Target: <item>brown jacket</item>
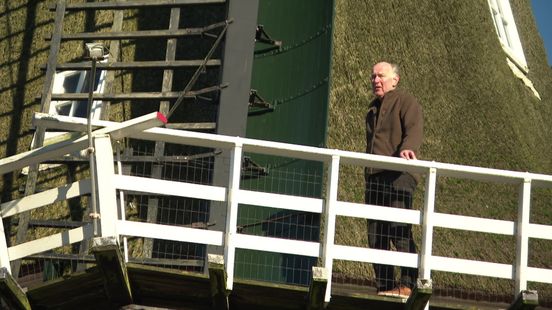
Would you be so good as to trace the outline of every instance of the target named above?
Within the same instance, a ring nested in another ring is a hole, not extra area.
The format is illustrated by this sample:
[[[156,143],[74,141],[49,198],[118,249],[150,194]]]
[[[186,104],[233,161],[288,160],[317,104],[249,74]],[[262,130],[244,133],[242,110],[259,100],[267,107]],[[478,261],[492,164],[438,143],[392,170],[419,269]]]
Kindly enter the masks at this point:
[[[366,118],[366,137],[367,147],[366,152],[372,154],[398,157],[400,151],[408,149],[414,151],[419,159],[419,151],[423,138],[423,117],[422,108],[414,96],[401,89],[396,89],[385,94],[383,100],[376,98],[370,103]],[[412,177],[403,173],[396,173],[369,168],[366,171],[366,177],[375,176],[381,176],[390,181],[395,185],[412,185],[411,181]],[[417,180],[412,180],[415,188]]]

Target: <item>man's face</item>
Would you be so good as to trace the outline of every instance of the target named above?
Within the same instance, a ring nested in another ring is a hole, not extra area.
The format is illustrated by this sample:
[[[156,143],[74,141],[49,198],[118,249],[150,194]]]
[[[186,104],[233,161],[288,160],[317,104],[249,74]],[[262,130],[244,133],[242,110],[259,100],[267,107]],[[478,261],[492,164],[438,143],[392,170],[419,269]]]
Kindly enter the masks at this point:
[[[382,62],[374,65],[372,72],[371,78],[372,90],[375,95],[380,98],[383,98],[386,93],[396,88],[397,84],[399,80],[399,76],[393,72],[392,66],[388,63]]]

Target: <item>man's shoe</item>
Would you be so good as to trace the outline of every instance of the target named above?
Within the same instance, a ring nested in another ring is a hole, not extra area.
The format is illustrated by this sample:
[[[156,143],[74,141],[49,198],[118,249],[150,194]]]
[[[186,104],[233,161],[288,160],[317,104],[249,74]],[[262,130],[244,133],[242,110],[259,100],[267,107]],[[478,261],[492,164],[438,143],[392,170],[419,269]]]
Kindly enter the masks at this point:
[[[412,290],[408,287],[401,285],[391,290],[385,291],[381,291],[377,293],[380,296],[385,296],[403,298],[407,299],[411,294]]]

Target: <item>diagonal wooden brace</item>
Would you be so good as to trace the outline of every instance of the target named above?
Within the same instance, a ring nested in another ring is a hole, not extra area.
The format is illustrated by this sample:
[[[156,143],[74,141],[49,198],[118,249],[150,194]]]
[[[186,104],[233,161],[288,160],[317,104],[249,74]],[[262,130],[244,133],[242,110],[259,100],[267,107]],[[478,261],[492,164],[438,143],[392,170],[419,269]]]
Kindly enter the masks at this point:
[[[122,305],[131,304],[133,299],[126,266],[116,238],[114,237],[98,237],[91,240],[93,241],[90,250],[94,254],[98,268],[104,279],[104,286],[109,299],[113,304]]]
[[[11,309],[32,309],[25,293],[5,267],[1,267],[0,270],[0,305],[5,304]]]
[[[421,310],[425,308],[432,294],[432,279],[417,279],[416,285],[413,290],[405,305],[405,310]]]
[[[226,281],[227,277],[226,272],[224,268],[224,257],[221,255],[208,254],[208,268],[213,309],[228,310],[229,308],[228,298],[228,294],[226,289],[227,285]]]

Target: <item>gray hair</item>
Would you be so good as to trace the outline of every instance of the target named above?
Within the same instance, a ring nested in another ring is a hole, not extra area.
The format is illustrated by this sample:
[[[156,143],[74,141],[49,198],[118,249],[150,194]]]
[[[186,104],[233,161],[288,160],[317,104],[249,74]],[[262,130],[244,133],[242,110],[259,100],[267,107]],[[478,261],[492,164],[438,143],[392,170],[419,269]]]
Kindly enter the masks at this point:
[[[395,63],[388,63],[390,64],[394,74],[399,75],[400,69],[399,65]]]

